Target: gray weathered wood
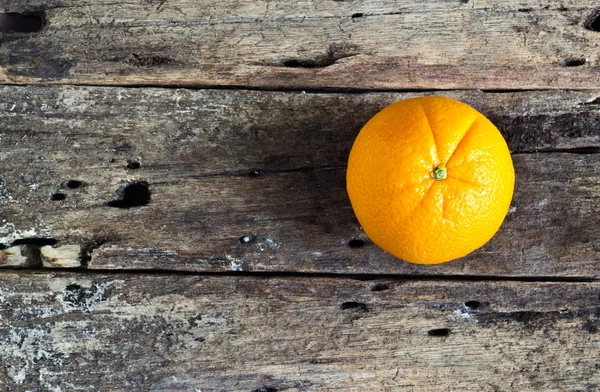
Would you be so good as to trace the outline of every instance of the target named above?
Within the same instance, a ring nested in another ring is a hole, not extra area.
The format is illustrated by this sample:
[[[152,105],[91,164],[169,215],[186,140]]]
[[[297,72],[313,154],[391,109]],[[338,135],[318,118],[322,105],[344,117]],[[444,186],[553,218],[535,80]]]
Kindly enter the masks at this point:
[[[0,391],[44,390],[161,391],[389,391],[551,391],[596,390],[600,384],[597,359],[600,355],[600,285],[596,283],[536,283],[512,282],[360,281],[345,279],[323,279],[174,276],[24,273],[19,275],[2,273],[0,277]]]
[[[19,391],[426,391],[594,391],[600,389],[600,282],[600,238],[600,64],[597,2],[590,0],[471,0],[441,1],[419,0],[312,1],[101,0],[0,0],[0,11],[40,15],[44,25],[38,33],[6,32],[8,14],[0,17],[0,83],[35,86],[0,86],[0,268],[0,360],[0,392]],[[517,176],[516,194],[504,225],[490,243],[464,259],[438,266],[414,266],[390,257],[366,239],[354,217],[343,186],[348,151],[361,126],[382,107],[400,99],[431,93],[314,93],[339,89],[564,89],[532,92],[450,91],[442,93],[473,105],[500,127],[513,154]],[[50,86],[40,84],[286,88],[297,92]],[[384,280],[285,276],[285,272],[368,274],[390,274]],[[72,272],[16,269],[77,267]],[[29,26],[11,24],[21,30],[36,26],[36,17],[29,14]],[[465,281],[436,279],[450,275],[461,275]],[[202,276],[191,271],[228,274]],[[509,281],[498,276],[528,277]]]
[[[600,33],[586,28],[598,5],[594,0],[510,1],[352,1],[255,1],[251,2],[191,0],[143,1],[28,0],[2,3],[3,11],[44,14],[45,26],[35,34],[4,32],[0,38],[0,83],[56,83],[134,85],[210,85],[309,88],[340,87],[367,88],[600,88],[599,53]]]
[[[55,238],[59,245],[80,245],[83,259],[91,268],[160,269],[204,271],[300,271],[309,272],[553,276],[599,276],[600,250],[600,154],[576,154],[578,148],[600,146],[598,91],[510,93],[453,92],[446,95],[471,103],[497,123],[513,151],[517,175],[516,193],[507,220],[495,238],[485,247],[462,260],[438,266],[425,267],[406,264],[384,253],[365,238],[352,212],[345,190],[345,164],[353,139],[365,121],[388,103],[419,94],[309,94],[239,91],[48,87],[1,87],[3,102],[0,106],[0,161],[3,169],[0,193],[1,215],[0,240],[5,244],[33,237]],[[127,209],[112,208],[105,205],[119,196],[115,192],[133,179],[147,181],[152,195],[149,205]],[[364,247],[351,248],[351,239],[365,240]],[[54,193],[65,194],[65,201],[50,200]],[[140,163],[140,169],[127,169],[132,162]]]

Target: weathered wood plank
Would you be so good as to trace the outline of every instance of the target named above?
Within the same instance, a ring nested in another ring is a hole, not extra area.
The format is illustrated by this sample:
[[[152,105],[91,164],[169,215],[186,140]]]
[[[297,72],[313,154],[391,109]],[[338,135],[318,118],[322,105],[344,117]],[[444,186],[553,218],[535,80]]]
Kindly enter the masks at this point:
[[[42,13],[47,24],[38,32],[28,34],[5,32],[0,38],[0,83],[57,83],[131,85],[212,85],[305,88],[341,87],[368,88],[600,88],[599,53],[600,33],[591,29],[598,4],[592,0],[512,1],[374,1],[346,2],[333,0],[289,2],[278,1],[222,2],[183,0],[125,2],[108,0],[92,2],[82,0],[54,1],[28,0],[3,4],[4,11]]]
[[[125,166],[128,160],[142,159],[144,164],[171,170],[178,165],[193,165],[195,174],[233,173],[254,170],[289,170],[304,167],[344,166],[354,138],[366,121],[385,106],[395,101],[425,94],[417,93],[314,94],[249,91],[164,89],[63,87],[6,87],[0,87],[0,115],[2,136],[3,158],[26,164],[39,157],[36,164],[68,160],[70,167],[86,166],[92,154],[98,164],[113,163],[115,168]],[[600,90],[586,92],[558,91],[515,93],[486,93],[475,91],[435,93],[467,102],[486,114],[502,130],[513,153],[541,150],[596,146],[600,145]],[[66,151],[54,154],[42,149],[42,144]]]
[[[0,106],[0,161],[2,168],[0,240],[6,245],[33,237],[55,238],[58,245],[81,245],[84,263],[91,258],[90,268],[163,269],[203,271],[243,270],[250,271],[302,271],[306,272],[556,276],[598,276],[600,257],[600,154],[576,154],[564,152],[525,153],[532,150],[557,151],[600,146],[600,117],[596,91],[508,93],[454,92],[446,94],[473,104],[495,121],[507,138],[513,152],[517,174],[516,192],[510,214],[498,235],[482,249],[463,260],[439,266],[424,267],[406,264],[382,252],[364,236],[351,210],[345,190],[345,162],[354,137],[367,119],[388,103],[417,94],[306,94],[242,91],[48,87],[2,87],[0,91],[5,100]],[[106,205],[119,197],[116,191],[136,179],[148,184],[151,200],[148,205],[126,209]],[[28,245],[54,245],[54,241],[37,243]]]
[[[26,390],[256,391],[537,391],[596,390],[600,385],[599,365],[600,289],[599,283],[577,283],[370,281],[324,279],[123,275],[121,274],[0,274],[0,389],[5,391]]]
[[[96,233],[111,240],[95,251],[90,264],[92,268],[174,269],[179,270],[288,271],[354,273],[444,274],[533,276],[543,275],[599,277],[600,249],[600,203],[600,156],[572,157],[558,154],[540,156],[518,155],[515,160],[518,179],[511,211],[499,233],[484,247],[459,261],[437,266],[418,266],[404,263],[385,253],[366,238],[355,219],[345,192],[345,169],[312,170],[253,178],[210,178],[162,183],[157,178],[153,190],[157,204],[135,212],[109,211],[105,208],[62,210],[56,214],[48,213],[44,220],[60,236],[70,237],[77,231]],[[249,235],[249,243],[239,240]]]

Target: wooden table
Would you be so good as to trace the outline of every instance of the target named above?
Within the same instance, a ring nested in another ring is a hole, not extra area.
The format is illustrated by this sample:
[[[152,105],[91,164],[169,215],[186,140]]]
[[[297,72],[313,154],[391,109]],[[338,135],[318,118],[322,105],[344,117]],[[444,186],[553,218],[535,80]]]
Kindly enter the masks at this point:
[[[0,359],[0,391],[599,391],[600,379],[600,3],[584,0],[305,1],[105,0],[3,0],[0,25],[0,133]],[[436,266],[412,265],[391,257],[369,241],[356,221],[345,190],[345,168],[350,147],[361,126],[380,109],[396,100],[423,95],[445,95],[469,103],[490,118],[504,134],[513,155],[517,179],[513,204],[499,233],[484,247],[463,259]]]

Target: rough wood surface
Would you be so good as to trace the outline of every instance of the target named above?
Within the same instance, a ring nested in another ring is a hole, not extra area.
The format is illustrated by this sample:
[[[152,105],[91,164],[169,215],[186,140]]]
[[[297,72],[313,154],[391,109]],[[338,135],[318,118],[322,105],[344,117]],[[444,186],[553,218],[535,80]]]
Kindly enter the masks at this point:
[[[419,93],[315,94],[246,91],[72,87],[1,87],[0,92],[0,164],[3,168],[0,185],[0,242],[28,247],[33,258],[28,265],[40,265],[35,246],[79,245],[82,249],[82,262],[91,268],[160,269],[204,271],[259,271],[540,276],[600,277],[600,159],[599,92],[531,92],[513,93],[451,92],[444,94],[473,104],[496,123],[507,139],[516,165],[517,183],[512,209],[499,233],[487,246],[462,260],[438,266],[423,267],[400,262],[368,241],[355,219],[345,191],[345,167],[348,151],[361,126],[376,112],[390,103]],[[137,181],[149,187],[150,204],[125,209],[125,187]]]
[[[263,392],[292,391],[551,391],[600,391],[600,137],[600,8],[593,0],[314,1],[97,0],[0,0],[0,83],[24,86],[0,86],[0,268],[0,360],[0,391],[224,391]],[[357,93],[363,90],[475,89],[440,93],[472,104],[499,126],[513,154],[517,177],[515,197],[504,225],[490,243],[466,258],[438,266],[413,266],[387,255],[367,239],[354,218],[345,190],[345,166],[350,147],[361,126],[385,105],[401,99],[430,93]],[[143,87],[228,87],[199,90]],[[497,89],[556,89],[498,93]]]
[[[600,34],[596,21],[598,3],[592,0],[508,1],[394,1],[245,1],[149,0],[145,1],[26,0],[18,2],[2,1],[0,11],[39,14],[45,23],[41,30],[32,33],[4,32],[0,37],[0,83],[46,83],[140,85],[214,85],[301,88],[347,87],[372,89],[425,88],[600,88],[599,52]]]
[[[0,391],[44,390],[53,391],[276,391],[596,391],[600,386],[599,361],[600,351],[600,285],[596,283],[453,282],[422,281],[358,281],[347,279],[324,279],[221,277],[25,273],[17,275],[0,273]]]

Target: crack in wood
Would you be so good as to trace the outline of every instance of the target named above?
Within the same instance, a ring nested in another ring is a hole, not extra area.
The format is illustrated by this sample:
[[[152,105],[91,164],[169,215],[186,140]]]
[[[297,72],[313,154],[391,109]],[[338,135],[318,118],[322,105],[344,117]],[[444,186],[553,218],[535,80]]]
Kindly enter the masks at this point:
[[[512,152],[512,155],[535,154],[542,153],[556,153],[579,154],[585,155],[594,154],[600,154],[600,146],[589,146],[587,147],[561,148],[542,149],[532,150],[528,150]]]
[[[312,58],[290,58],[285,60],[280,64],[284,67],[291,68],[325,68],[334,65],[341,59],[356,56],[356,47],[353,45],[349,45],[331,44],[328,48],[326,53]]]

